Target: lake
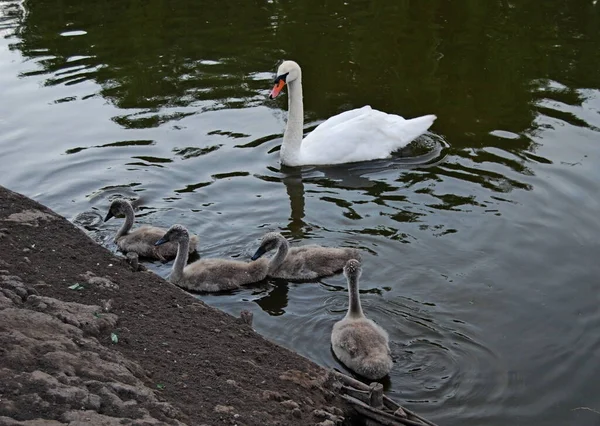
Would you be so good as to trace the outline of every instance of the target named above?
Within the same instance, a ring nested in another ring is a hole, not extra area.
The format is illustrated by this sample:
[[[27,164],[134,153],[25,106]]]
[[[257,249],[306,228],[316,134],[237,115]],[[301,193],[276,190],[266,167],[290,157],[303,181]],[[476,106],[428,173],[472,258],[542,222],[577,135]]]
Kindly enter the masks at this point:
[[[389,396],[440,425],[600,425],[600,166],[600,5],[593,1],[407,1],[221,0],[61,2],[1,0],[0,5],[0,184],[37,200],[72,220],[82,213],[104,216],[113,197],[141,199],[136,222],[166,226],[179,222],[201,237],[200,256],[249,259],[267,231],[280,231],[295,245],[314,243],[359,248],[363,255],[361,294],[364,312],[389,332],[395,365],[384,387]],[[303,67],[305,134],[332,115],[365,105],[409,118],[431,113],[439,116],[429,133],[389,159],[330,167],[281,168],[278,155],[287,114],[287,95],[268,100],[278,63],[291,58]],[[348,304],[345,278],[339,275],[308,284],[271,280],[228,294],[196,296],[233,315],[251,309],[257,332],[323,365],[343,369],[330,351],[330,327],[344,315]],[[116,252],[112,236],[123,221],[114,219],[89,232],[101,244]],[[172,264],[147,265],[165,278]]]

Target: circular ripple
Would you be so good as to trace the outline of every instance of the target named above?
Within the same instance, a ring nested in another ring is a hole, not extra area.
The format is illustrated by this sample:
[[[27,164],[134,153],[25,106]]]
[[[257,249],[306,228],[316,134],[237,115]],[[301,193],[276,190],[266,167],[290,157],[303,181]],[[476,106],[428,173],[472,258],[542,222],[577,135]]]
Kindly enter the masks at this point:
[[[409,405],[415,405],[419,411],[427,410],[433,413],[443,405],[449,404],[461,410],[465,400],[469,402],[469,408],[473,416],[486,416],[497,407],[506,390],[508,383],[506,371],[500,358],[490,349],[483,345],[469,325],[436,311],[436,307],[425,305],[409,299],[399,298],[394,300],[389,300],[384,304],[374,299],[362,304],[367,316],[384,327],[389,334],[394,366],[390,375],[391,391],[395,398]],[[479,406],[483,412],[478,414]]]
[[[73,218],[72,222],[77,225],[82,227],[88,230],[95,230],[103,223],[103,219],[100,213],[93,211],[85,211],[78,214]]]

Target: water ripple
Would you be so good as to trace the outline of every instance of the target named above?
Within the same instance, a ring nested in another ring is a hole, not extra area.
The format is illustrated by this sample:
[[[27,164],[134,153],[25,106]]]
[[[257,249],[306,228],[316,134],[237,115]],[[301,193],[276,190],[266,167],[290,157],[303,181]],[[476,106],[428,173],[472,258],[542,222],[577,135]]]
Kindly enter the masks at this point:
[[[598,244],[600,99],[597,7],[588,2],[439,2],[435,7],[418,2],[326,2],[316,9],[303,2],[180,2],[166,9],[164,1],[128,2],[109,0],[102,2],[28,2],[0,1],[0,104],[2,184],[28,195],[90,229],[90,236],[116,252],[112,238],[121,221],[96,224],[116,196],[137,201],[136,223],[164,226],[179,222],[200,236],[200,256],[249,259],[265,231],[281,231],[294,245],[315,242],[331,246],[351,246],[361,249],[365,273],[361,291],[365,312],[390,332],[395,364],[385,390],[418,412],[444,425],[566,424],[595,425],[599,418],[577,407],[597,408],[600,343]],[[296,59],[303,67],[306,132],[334,113],[366,105],[409,116],[435,113],[438,117],[429,133],[386,160],[326,167],[286,168],[278,163],[287,112],[285,97],[267,102],[274,71],[282,58]],[[256,331],[326,366],[342,369],[329,349],[331,326],[343,316],[348,303],[345,279],[340,275],[301,285],[272,279],[228,294],[197,296],[237,316],[242,308],[253,311]],[[156,262],[147,266],[165,278],[172,264]]]

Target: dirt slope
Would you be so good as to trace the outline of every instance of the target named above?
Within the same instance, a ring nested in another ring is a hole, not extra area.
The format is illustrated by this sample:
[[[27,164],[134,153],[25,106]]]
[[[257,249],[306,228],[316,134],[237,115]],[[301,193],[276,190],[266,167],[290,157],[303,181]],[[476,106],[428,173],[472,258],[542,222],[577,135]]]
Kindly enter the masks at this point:
[[[126,262],[95,243],[67,220],[28,198],[0,186],[0,425],[122,425],[182,424],[197,425],[341,425],[345,404],[333,394],[329,375],[314,363],[264,339],[242,321],[206,305],[150,272],[134,272]]]

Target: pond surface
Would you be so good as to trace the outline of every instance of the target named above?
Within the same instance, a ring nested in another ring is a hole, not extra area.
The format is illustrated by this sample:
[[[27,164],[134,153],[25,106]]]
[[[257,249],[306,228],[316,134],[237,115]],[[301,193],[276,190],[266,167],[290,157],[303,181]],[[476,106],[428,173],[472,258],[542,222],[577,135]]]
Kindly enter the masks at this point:
[[[142,199],[137,221],[164,226],[179,222],[201,236],[201,256],[249,259],[265,231],[280,230],[295,244],[313,243],[359,247],[363,254],[362,300],[365,313],[389,331],[396,365],[385,387],[392,397],[441,425],[600,425],[600,397],[600,164],[600,5],[593,1],[344,1],[136,1],[108,0],[97,2],[35,0],[22,3],[1,0],[0,7],[0,184],[32,197],[71,219],[88,210],[104,215],[110,199],[119,196]],[[278,153],[287,114],[286,96],[267,100],[276,68],[281,59],[295,59],[303,68],[306,132],[333,114],[365,105],[409,117],[432,113],[438,116],[429,134],[417,141],[410,157],[401,152],[390,160],[333,167],[280,168]],[[329,350],[330,329],[347,309],[346,282],[341,275],[310,283],[267,282],[229,294],[198,297],[236,316],[243,308],[253,311],[257,331],[325,366],[341,368]],[[122,221],[113,219],[91,235],[114,251],[111,237]],[[149,266],[164,277],[171,264]]]

